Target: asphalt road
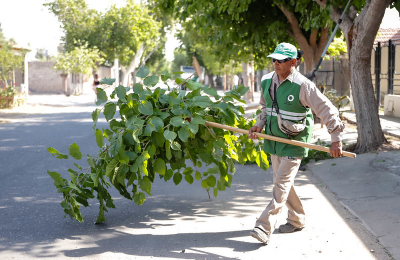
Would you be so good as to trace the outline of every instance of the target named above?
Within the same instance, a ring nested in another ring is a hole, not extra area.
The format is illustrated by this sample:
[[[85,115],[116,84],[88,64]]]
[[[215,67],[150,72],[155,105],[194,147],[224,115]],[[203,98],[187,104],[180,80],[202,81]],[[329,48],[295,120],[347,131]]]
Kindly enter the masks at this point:
[[[20,114],[18,118],[0,122],[0,259],[65,259],[69,258],[86,259],[265,259],[269,258],[292,259],[390,259],[385,250],[354,216],[347,211],[324,186],[308,171],[298,173],[296,181],[297,189],[304,203],[307,215],[307,226],[303,231],[292,234],[273,233],[269,246],[264,246],[248,235],[256,220],[271,198],[272,180],[272,171],[263,172],[255,165],[237,166],[232,187],[209,201],[206,191],[196,181],[191,186],[183,180],[179,186],[175,186],[172,181],[166,183],[162,180],[155,181],[152,190],[153,195],[140,207],[120,196],[117,191],[112,192],[116,207],[106,214],[106,224],[94,225],[98,211],[98,204],[92,200],[92,207],[82,209],[86,222],[80,223],[65,217],[60,204],[62,195],[58,194],[46,170],[57,171],[68,177],[67,169],[73,166],[74,160],[58,160],[44,149],[51,146],[66,154],[68,146],[75,141],[81,148],[82,154],[97,154],[97,148],[92,128],[91,111],[96,107],[90,102],[82,102],[67,106],[56,100],[39,114]],[[280,224],[285,224],[285,212],[280,217]],[[104,120],[99,126],[105,126]]]

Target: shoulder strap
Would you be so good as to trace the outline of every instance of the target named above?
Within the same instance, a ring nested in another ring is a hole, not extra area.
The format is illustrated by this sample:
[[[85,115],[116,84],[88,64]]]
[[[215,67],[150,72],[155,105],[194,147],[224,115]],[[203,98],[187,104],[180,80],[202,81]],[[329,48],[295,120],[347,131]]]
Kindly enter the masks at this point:
[[[277,87],[275,82],[274,87],[274,92],[273,105],[275,109],[277,114],[279,114],[279,109],[277,101],[277,93],[276,95],[277,91]]]

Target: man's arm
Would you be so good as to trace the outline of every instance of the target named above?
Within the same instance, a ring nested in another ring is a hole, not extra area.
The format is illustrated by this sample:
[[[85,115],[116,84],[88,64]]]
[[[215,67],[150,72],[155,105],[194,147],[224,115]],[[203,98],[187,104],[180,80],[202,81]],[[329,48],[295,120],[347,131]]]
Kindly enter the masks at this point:
[[[345,126],[342,122],[339,117],[339,113],[336,107],[331,103],[329,99],[318,90],[312,82],[307,81],[302,84],[300,91],[300,101],[303,106],[311,108],[327,127],[328,131],[330,134],[332,143],[330,151],[331,156],[336,157],[341,157],[342,155],[341,133]]]

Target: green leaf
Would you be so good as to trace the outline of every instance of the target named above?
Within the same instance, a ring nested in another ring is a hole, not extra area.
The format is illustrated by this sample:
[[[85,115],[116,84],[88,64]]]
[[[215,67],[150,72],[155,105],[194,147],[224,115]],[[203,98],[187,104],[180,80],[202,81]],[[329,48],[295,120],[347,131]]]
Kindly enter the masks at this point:
[[[104,112],[103,112],[107,121],[111,120],[114,116],[116,111],[116,104],[110,102],[106,104],[104,108]]]
[[[172,117],[170,120],[170,124],[176,127],[179,127],[184,125],[185,121],[186,120],[183,120],[182,116],[174,116],[176,117]]]
[[[164,126],[163,120],[161,118],[157,117],[153,116],[155,117],[152,117],[150,118],[151,122],[154,126],[155,127],[155,131],[157,131],[157,132],[161,130]]]
[[[177,72],[173,72],[174,75],[179,75],[185,73],[183,71],[179,71]]]
[[[150,87],[154,87],[159,81],[159,77],[157,76],[148,76],[150,77],[146,77],[143,82],[143,84]]]
[[[177,77],[175,80],[175,82],[179,85],[184,82],[184,79],[180,78],[182,77]]]
[[[165,139],[171,142],[177,137],[177,134],[174,132],[167,130],[165,130],[163,136],[164,134]]]
[[[54,181],[54,185],[57,186],[63,185],[64,184],[64,180],[59,173],[55,172],[51,172],[48,170],[47,169],[47,173],[52,177]]]
[[[166,165],[164,160],[160,158],[157,158],[155,161],[155,170],[157,173],[161,175],[165,175],[166,171]]]
[[[50,148],[46,148],[49,153],[53,156],[57,155],[56,158],[61,159],[68,159],[68,155],[61,153],[59,151],[52,147],[48,147]]]
[[[90,157],[88,154],[87,159],[87,161],[90,167],[95,167],[95,161],[93,157]]]
[[[170,141],[167,140],[165,143],[165,148],[166,158],[169,160],[171,160],[172,157],[170,145]]]
[[[143,191],[147,193],[151,196],[151,182],[149,178],[145,176],[144,176],[142,180],[140,182],[139,188]]]
[[[190,136],[190,133],[188,129],[184,127],[183,127],[178,131],[178,135],[180,139],[184,142],[187,142],[187,140]]]
[[[89,205],[86,199],[80,197],[76,197],[76,200],[81,204],[86,207],[90,206]]]
[[[161,75],[162,82],[163,80],[164,82],[171,78],[171,74],[167,71],[163,71]]]
[[[97,129],[95,133],[96,138],[96,142],[98,146],[98,147],[102,148],[104,145],[104,137],[102,131],[99,129]]]
[[[208,96],[197,96],[192,99],[194,103],[200,107],[205,108],[210,105],[212,104],[212,102]]]
[[[246,95],[245,94],[249,89],[249,87],[245,87],[241,85],[239,85],[236,90],[236,92],[238,92],[240,96]]]
[[[185,180],[190,184],[192,184],[194,180],[192,176],[193,175],[187,174],[185,176]]]
[[[178,172],[176,173],[175,173],[173,177],[173,182],[174,180],[175,185],[177,185],[181,182],[182,178],[182,174]]]
[[[121,163],[128,164],[129,164],[129,158],[126,154],[125,150],[125,146],[123,145],[121,145],[118,151],[119,162]]]
[[[213,189],[214,197],[217,197],[218,193],[218,188],[215,188]]]
[[[208,176],[206,180],[209,187],[214,187],[216,184],[216,179],[213,175],[209,175],[211,176]]]
[[[97,109],[93,111],[92,113],[93,127],[91,128],[95,129],[96,127],[99,115],[100,115],[101,109]]]
[[[144,102],[143,100],[139,106],[139,112],[145,115],[149,115],[149,116],[153,114],[153,106],[151,102],[149,101],[144,100]]]
[[[167,181],[173,176],[173,170],[172,169],[168,169],[166,172],[165,177],[164,175],[164,180]]]
[[[121,100],[121,101],[126,102],[126,88],[124,86],[120,85],[116,88],[117,97]]]
[[[75,163],[73,164],[80,170],[82,170],[82,167]]]
[[[186,83],[186,85],[188,89],[193,91],[198,89],[200,88],[202,84],[200,83],[194,82],[190,80]]]
[[[106,77],[104,78],[101,80],[100,79],[100,84],[113,85],[113,83],[114,83],[116,79]]]
[[[196,180],[200,180],[201,178],[201,173],[197,171],[195,174],[195,178]]]
[[[183,172],[184,175],[188,174],[192,174],[194,172],[193,168],[189,167],[185,168],[185,170]]]
[[[108,176],[109,177],[114,171],[117,164],[119,163],[118,156],[115,157],[107,164],[106,169],[106,176]]]
[[[97,172],[91,172],[90,176],[93,182],[94,187],[98,187],[99,181],[98,175]]]
[[[198,124],[197,124],[190,122],[188,126],[188,129],[194,134],[196,134],[198,132],[199,128]]]
[[[96,105],[100,105],[106,102],[107,102],[108,98],[106,92],[103,90],[99,88],[97,88],[97,98]]]
[[[197,116],[192,117],[191,122],[193,124],[203,124],[201,125],[205,124],[206,120],[205,121],[202,117],[195,115]]]
[[[156,148],[154,144],[150,144],[150,146],[149,144],[147,148],[146,151],[147,149],[149,156],[150,154],[150,158],[154,156],[156,152]]]
[[[69,155],[73,157],[74,159],[79,160],[82,158],[82,155],[80,151],[79,146],[75,143],[74,143],[69,147],[68,151],[69,149]]]
[[[142,84],[138,83],[135,83],[132,88],[134,92],[134,93],[139,94],[139,93],[143,92],[143,88]]]
[[[208,189],[209,187],[207,181],[208,180],[202,180],[201,185],[203,188]]]
[[[145,66],[141,66],[136,74],[137,77],[144,78],[149,74],[149,68]]]
[[[181,150],[181,146],[178,142],[174,141],[173,141],[171,145],[171,148],[174,150]]]
[[[261,162],[259,167],[264,170],[268,170],[269,166],[269,163],[267,154],[262,150],[259,152],[260,160]]]
[[[204,89],[204,92],[209,95],[213,96],[214,98],[218,100],[220,97],[215,89],[211,88],[208,88]]]
[[[141,205],[144,203],[145,199],[145,194],[141,192],[136,192],[133,197],[135,203],[140,206]]]

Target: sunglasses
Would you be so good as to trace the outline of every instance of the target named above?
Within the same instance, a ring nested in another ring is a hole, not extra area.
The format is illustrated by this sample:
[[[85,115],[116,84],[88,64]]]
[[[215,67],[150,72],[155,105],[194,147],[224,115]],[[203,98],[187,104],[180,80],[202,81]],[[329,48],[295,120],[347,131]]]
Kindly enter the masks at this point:
[[[272,62],[275,63],[276,60],[279,64],[284,63],[291,60],[291,58],[288,58],[281,60],[276,59],[272,58]]]

